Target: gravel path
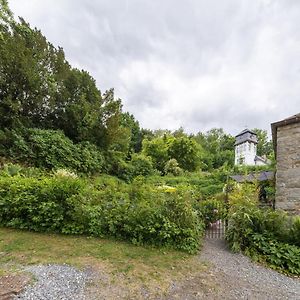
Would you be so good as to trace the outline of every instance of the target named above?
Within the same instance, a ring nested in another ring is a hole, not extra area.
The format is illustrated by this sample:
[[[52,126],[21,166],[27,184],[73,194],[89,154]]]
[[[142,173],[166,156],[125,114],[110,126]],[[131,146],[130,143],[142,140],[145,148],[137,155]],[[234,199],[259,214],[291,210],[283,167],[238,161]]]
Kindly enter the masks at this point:
[[[224,241],[220,240],[206,239],[199,259],[212,263],[212,272],[215,273],[217,281],[219,285],[220,298],[225,299],[279,299],[300,300],[300,278],[291,278],[277,272],[254,263],[247,257],[241,254],[236,254],[229,251]]]
[[[83,272],[76,269],[67,265],[39,265],[25,268],[25,271],[29,272],[33,274],[36,281],[33,285],[30,285],[25,288],[24,292],[14,299],[27,300],[51,300],[55,299],[60,300],[73,300],[85,299],[84,294],[84,288],[89,276],[86,272]]]
[[[164,296],[156,296],[149,293],[140,293],[140,296],[134,296],[119,288],[117,283],[105,283],[104,277],[100,275],[96,276],[104,285],[94,285],[92,289],[90,284],[95,276],[95,274],[92,270],[80,271],[75,268],[65,265],[32,266],[24,269],[33,274],[36,279],[35,283],[26,287],[23,293],[13,299],[26,300],[64,300],[125,299],[151,299],[172,300],[176,299],[185,300],[203,299],[207,300],[226,299],[257,299],[261,300],[278,299],[300,300],[300,278],[291,278],[277,272],[254,263],[248,258],[240,254],[235,254],[229,251],[224,241],[220,240],[206,239],[202,250],[199,256],[200,260],[208,264],[208,269],[204,272],[200,272],[188,277],[183,280],[172,283],[168,293]]]

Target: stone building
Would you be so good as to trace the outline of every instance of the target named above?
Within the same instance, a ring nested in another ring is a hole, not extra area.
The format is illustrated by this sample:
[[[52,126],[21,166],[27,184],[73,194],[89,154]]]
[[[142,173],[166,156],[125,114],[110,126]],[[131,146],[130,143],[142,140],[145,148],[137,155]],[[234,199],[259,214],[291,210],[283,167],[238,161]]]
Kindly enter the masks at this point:
[[[281,209],[282,209],[294,214],[300,214],[300,113],[291,117],[275,123],[271,124],[274,147],[277,163],[276,180],[276,184],[275,207]]]
[[[235,165],[239,165],[254,166],[264,165],[268,164],[267,160],[257,155],[257,147],[258,141],[256,133],[248,129],[245,129],[235,137],[236,141],[235,142]]]

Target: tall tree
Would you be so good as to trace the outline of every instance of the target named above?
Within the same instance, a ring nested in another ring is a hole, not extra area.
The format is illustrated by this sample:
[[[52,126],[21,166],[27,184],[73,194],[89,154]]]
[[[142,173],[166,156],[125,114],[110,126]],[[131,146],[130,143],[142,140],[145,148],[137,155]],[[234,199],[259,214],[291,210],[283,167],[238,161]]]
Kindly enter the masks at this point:
[[[55,48],[38,29],[33,29],[21,17],[18,23],[14,21],[6,0],[0,0],[0,116],[0,127],[10,129],[24,127],[35,127],[49,129],[62,129],[67,136],[76,142],[89,141],[106,150],[111,149],[128,153],[131,134],[131,128],[122,125],[122,110],[121,99],[115,99],[113,88],[101,95],[94,79],[88,72],[72,68],[66,60],[63,48]]]
[[[202,150],[200,145],[196,143],[197,142],[193,139],[185,136],[181,136],[172,140],[171,141],[168,148],[168,153],[170,158],[172,158],[176,159],[180,167],[185,170],[191,171],[195,171],[200,165],[201,158],[202,154]]]
[[[205,153],[202,160],[204,164],[203,168],[208,170],[215,169],[220,167],[226,164],[233,167],[234,159],[234,144],[235,140],[233,136],[226,134],[222,128],[214,128],[205,133],[200,132],[195,135],[195,139],[202,147]]]
[[[129,149],[130,152],[134,152],[136,153],[141,151],[142,147],[142,141],[143,137],[139,123],[134,117],[133,115],[127,112],[123,113],[122,112],[121,121],[121,125],[124,127],[129,129],[131,135]]]
[[[151,140],[145,139],[143,141],[143,148],[142,153],[146,156],[148,156],[152,158],[153,164],[155,168],[161,172],[164,172],[164,168],[166,163],[170,158],[168,154],[168,145],[167,138],[159,137],[155,138]]]
[[[272,141],[268,138],[268,134],[266,130],[256,128],[251,131],[255,132],[257,135],[258,140],[257,149],[257,155],[262,156],[264,155],[269,156],[272,154],[273,150],[273,146]]]

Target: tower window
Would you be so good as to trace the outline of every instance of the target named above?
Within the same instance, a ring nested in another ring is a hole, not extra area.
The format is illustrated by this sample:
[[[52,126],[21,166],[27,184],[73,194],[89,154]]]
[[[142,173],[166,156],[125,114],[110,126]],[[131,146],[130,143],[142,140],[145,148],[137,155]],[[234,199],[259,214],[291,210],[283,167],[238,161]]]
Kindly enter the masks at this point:
[[[240,165],[244,164],[245,160],[244,157],[240,157],[238,161],[238,162]]]

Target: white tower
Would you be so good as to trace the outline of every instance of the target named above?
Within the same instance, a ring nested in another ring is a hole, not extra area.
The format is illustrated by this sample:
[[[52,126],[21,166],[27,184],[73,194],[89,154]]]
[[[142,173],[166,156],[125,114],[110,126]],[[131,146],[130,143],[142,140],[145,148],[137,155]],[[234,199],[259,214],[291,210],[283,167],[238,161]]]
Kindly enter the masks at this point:
[[[257,143],[258,143],[256,134],[248,129],[245,129],[234,138],[236,138],[235,147],[235,165],[256,165],[257,155],[256,156],[257,150]]]

